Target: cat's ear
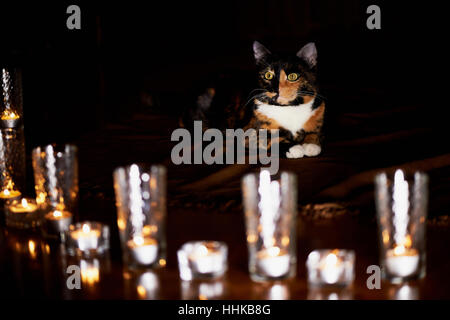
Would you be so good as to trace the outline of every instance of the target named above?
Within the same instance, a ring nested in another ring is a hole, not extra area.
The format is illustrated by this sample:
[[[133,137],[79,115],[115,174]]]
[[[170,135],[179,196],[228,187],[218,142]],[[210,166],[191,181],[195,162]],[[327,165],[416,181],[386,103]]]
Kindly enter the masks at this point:
[[[269,55],[271,55],[271,53],[267,48],[257,41],[254,41],[253,46],[254,56],[257,64],[258,64],[266,60]]]
[[[303,48],[298,51],[296,55],[303,60],[308,63],[308,65],[312,68],[316,66],[317,60],[317,50],[315,45],[313,42],[309,42],[311,43],[306,44]]]

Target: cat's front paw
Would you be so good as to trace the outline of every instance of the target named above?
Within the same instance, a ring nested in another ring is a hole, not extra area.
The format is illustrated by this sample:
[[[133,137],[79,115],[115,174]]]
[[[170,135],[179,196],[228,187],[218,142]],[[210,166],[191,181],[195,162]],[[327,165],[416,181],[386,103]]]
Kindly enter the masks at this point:
[[[303,144],[304,154],[309,157],[316,156],[321,153],[321,148],[319,145],[313,144]]]
[[[301,158],[305,155],[305,151],[303,146],[301,145],[296,145],[292,147],[291,147],[287,153],[286,151],[286,157],[289,158]]]

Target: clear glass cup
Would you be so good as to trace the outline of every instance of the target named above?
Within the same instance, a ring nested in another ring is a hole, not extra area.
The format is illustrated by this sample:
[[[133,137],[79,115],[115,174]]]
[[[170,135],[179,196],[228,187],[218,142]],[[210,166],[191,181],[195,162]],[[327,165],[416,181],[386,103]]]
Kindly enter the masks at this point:
[[[396,284],[410,280],[424,277],[426,272],[426,228],[428,197],[428,177],[425,173],[417,172],[410,175],[401,170],[396,170],[394,176],[383,173],[378,174],[375,179],[375,199],[377,214],[380,254],[383,277]]]
[[[249,271],[251,278],[255,281],[273,280],[293,277],[296,273],[296,259],[297,189],[296,177],[293,173],[281,172],[279,180],[272,180],[268,170],[263,170],[258,174],[246,174],[242,180],[243,202],[245,214],[247,242],[249,254]]]
[[[36,201],[43,215],[43,230],[45,235],[50,236],[58,235],[65,236],[77,213],[78,197],[78,170],[77,149],[75,145],[48,145],[44,147],[38,147],[32,150],[32,161],[35,181]]]
[[[117,217],[118,226],[122,248],[123,260],[131,267],[161,267],[166,265],[166,240],[165,231],[166,209],[166,171],[165,167],[157,165],[132,164],[131,166],[115,168],[114,175],[114,186],[116,199]]]
[[[227,271],[227,261],[228,247],[224,242],[214,241],[191,241],[186,243],[179,249],[177,253],[180,277],[183,280],[189,281],[195,279],[201,279],[205,278],[210,279],[214,279],[222,276]]]
[[[69,228],[68,239],[66,243],[67,250],[70,255],[88,257],[102,255],[109,249],[110,233],[108,226],[98,222],[85,221],[80,223],[72,224]]]

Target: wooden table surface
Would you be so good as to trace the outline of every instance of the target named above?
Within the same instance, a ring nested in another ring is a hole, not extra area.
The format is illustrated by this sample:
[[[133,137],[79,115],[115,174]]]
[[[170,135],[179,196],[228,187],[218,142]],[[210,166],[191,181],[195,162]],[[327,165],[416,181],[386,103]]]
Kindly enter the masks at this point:
[[[450,295],[450,252],[448,248],[450,237],[448,224],[429,224],[427,236],[427,274],[424,279],[402,285],[393,285],[383,282],[380,290],[369,290],[365,284],[369,275],[366,271],[367,266],[378,263],[376,224],[374,220],[357,215],[344,214],[334,219],[308,219],[299,215],[298,228],[298,256],[297,275],[293,279],[276,282],[257,283],[250,280],[247,268],[247,253],[243,215],[239,210],[226,213],[211,212],[197,208],[184,208],[168,207],[168,257],[166,267],[156,270],[131,271],[122,265],[118,239],[117,228],[112,226],[111,248],[107,256],[94,260],[80,260],[67,255],[64,245],[45,241],[39,234],[15,231],[2,226],[0,230],[0,272],[2,276],[2,296],[9,297],[72,299],[256,299],[434,299],[448,299]],[[180,280],[177,267],[176,251],[185,241],[210,239],[225,241],[229,248],[229,270],[222,279],[215,281],[184,282]],[[356,251],[356,278],[352,287],[345,289],[314,289],[307,286],[305,264],[308,252],[318,248],[348,248]],[[81,289],[69,290],[66,285],[68,266],[74,264],[80,266],[82,271]]]

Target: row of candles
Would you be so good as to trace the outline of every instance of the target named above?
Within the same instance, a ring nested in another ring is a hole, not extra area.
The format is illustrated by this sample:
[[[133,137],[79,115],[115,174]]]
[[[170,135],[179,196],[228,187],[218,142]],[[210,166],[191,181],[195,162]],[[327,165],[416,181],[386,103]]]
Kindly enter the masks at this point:
[[[101,255],[109,249],[109,228],[101,223],[88,221],[76,224],[75,214],[78,196],[78,168],[76,147],[72,145],[36,147],[32,153],[36,199],[23,197],[15,181],[25,174],[16,174],[24,169],[16,157],[24,159],[23,131],[21,98],[14,94],[13,89],[20,87],[7,69],[2,69],[2,106],[0,117],[2,145],[0,159],[2,169],[0,199],[3,203],[7,227],[20,228],[40,228],[46,237],[51,237],[64,241],[70,254],[78,256]],[[278,179],[273,179],[266,169],[257,174],[248,174],[242,178],[243,203],[245,212],[250,276],[256,282],[295,277],[297,260],[296,256],[297,190],[296,175],[283,171]],[[384,277],[394,282],[401,282],[408,279],[424,277],[425,271],[425,225],[427,209],[427,175],[417,172],[409,181],[402,170],[397,170],[393,178],[382,172],[375,178],[377,212],[380,243],[381,262]],[[161,267],[166,266],[166,237],[165,233],[166,201],[166,169],[161,166],[132,165],[118,168],[113,172],[117,212],[117,220],[124,262],[134,268]],[[180,278],[187,281],[198,278],[218,278],[226,272],[228,248],[225,243],[214,241],[187,242],[177,253]],[[306,262],[309,282],[315,285],[348,285],[353,282],[355,254],[352,250],[332,249],[311,251]]]
[[[282,172],[279,180],[272,180],[269,171],[263,170],[258,174],[248,174],[242,180],[244,205],[247,228],[247,241],[249,252],[249,270],[251,278],[256,281],[276,280],[293,277],[296,271],[296,180],[293,174]],[[147,167],[134,164],[127,167],[120,167],[114,172],[118,225],[125,260],[130,266],[140,268],[165,266],[166,262],[164,225],[165,221],[165,168],[158,166]],[[377,204],[384,274],[392,283],[423,276],[424,269],[423,256],[423,224],[426,213],[426,175],[417,173],[412,188],[416,194],[409,195],[410,183],[405,178],[403,171],[397,169],[393,181],[388,182],[386,174],[377,176]],[[7,225],[13,227],[43,227],[46,235],[58,235],[60,239],[65,241],[69,253],[78,256],[94,256],[103,254],[109,247],[109,228],[101,223],[91,222],[73,223],[73,214],[66,210],[54,210],[40,204],[35,199],[19,198],[6,203],[5,214]],[[195,279],[214,279],[220,277],[226,272],[228,247],[225,243],[216,241],[195,241],[184,244],[177,253],[180,278],[187,281]],[[332,285],[347,286],[353,282],[355,254],[353,250],[331,249],[327,250],[315,250],[310,253],[306,262],[309,283],[313,285]],[[394,245],[389,244],[394,239]],[[29,222],[24,226],[23,221]]]

